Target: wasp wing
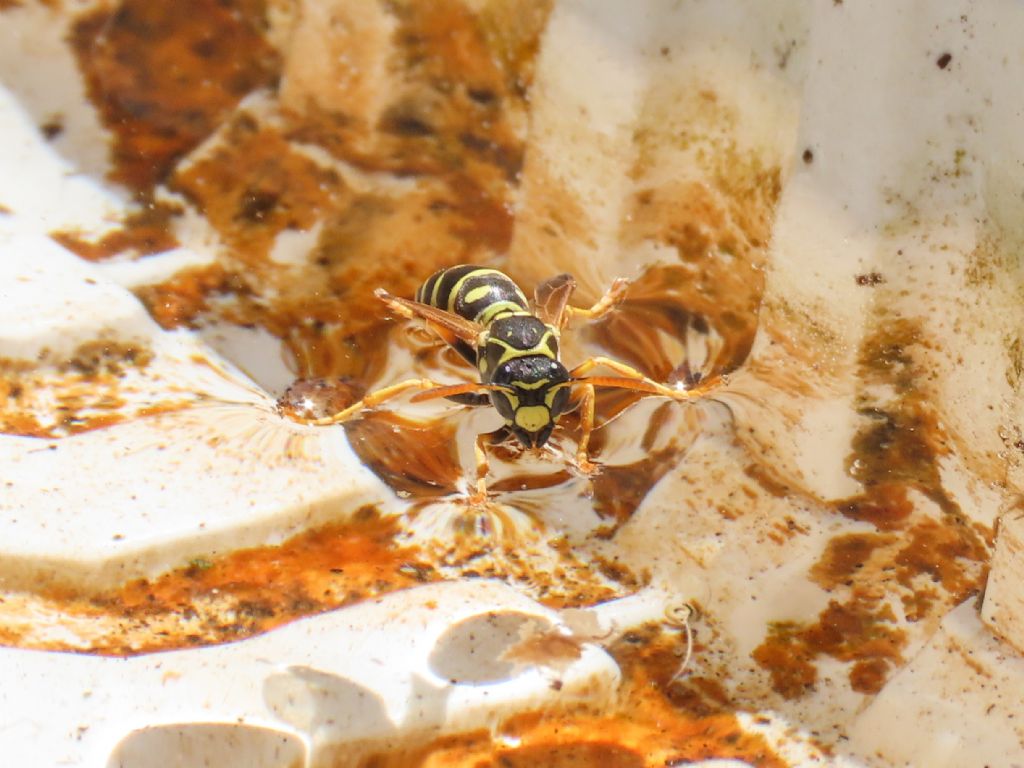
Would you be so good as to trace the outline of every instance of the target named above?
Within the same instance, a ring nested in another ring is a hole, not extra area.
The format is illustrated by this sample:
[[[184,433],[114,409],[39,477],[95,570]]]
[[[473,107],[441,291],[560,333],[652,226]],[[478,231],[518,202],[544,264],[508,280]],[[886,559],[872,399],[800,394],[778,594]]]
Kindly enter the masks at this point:
[[[462,340],[475,347],[484,330],[483,326],[465,319],[458,315],[421,303],[397,297],[382,289],[377,289],[374,294],[387,304],[392,311],[404,317],[421,319],[444,340],[453,346],[456,340]]]
[[[534,309],[537,316],[545,323],[560,328],[564,325],[566,318],[566,308],[571,297],[576,288],[576,281],[570,274],[564,273],[547,280],[537,286],[534,293]]]

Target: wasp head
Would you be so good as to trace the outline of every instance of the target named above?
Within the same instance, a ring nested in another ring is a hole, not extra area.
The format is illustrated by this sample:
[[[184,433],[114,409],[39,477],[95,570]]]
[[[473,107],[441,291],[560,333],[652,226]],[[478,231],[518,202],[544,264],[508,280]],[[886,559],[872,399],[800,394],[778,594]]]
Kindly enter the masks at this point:
[[[508,428],[526,448],[538,448],[544,445],[550,436],[559,416],[569,408],[570,375],[560,362],[545,355],[531,355],[508,360],[496,369],[490,383],[501,388],[490,392],[491,402],[505,420]]]

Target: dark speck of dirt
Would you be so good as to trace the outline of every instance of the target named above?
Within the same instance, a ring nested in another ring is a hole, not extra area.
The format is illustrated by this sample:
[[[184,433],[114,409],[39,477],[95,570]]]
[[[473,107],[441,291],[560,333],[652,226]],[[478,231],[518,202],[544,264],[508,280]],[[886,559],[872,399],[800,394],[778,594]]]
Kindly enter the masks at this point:
[[[884,278],[879,272],[869,272],[871,273],[859,274],[855,277],[857,286],[875,286],[885,282]]]
[[[805,164],[809,164],[813,163],[814,157],[813,151],[809,148],[806,148],[802,154],[802,159]]]
[[[936,61],[937,66],[941,69],[946,69],[950,63],[952,59],[952,54],[946,52],[940,55]]]
[[[64,131],[64,126],[62,118],[58,115],[51,117],[40,126],[40,130],[45,138],[50,142],[58,138]]]

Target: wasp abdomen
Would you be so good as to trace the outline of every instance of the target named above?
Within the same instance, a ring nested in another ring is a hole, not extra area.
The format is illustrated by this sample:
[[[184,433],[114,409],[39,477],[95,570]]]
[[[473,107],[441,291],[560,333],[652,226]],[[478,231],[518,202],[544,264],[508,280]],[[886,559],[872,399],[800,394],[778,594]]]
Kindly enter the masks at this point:
[[[426,280],[416,293],[416,301],[457,315],[486,327],[497,317],[504,314],[528,311],[527,299],[517,285],[507,276],[495,269],[469,265],[461,265],[440,270]]]

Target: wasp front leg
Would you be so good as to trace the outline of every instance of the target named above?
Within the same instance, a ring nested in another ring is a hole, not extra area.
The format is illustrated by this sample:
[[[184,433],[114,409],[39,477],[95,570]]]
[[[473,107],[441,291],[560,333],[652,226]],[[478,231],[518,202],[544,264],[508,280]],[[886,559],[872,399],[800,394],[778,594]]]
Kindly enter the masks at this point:
[[[489,463],[484,445],[492,436],[489,432],[478,435],[474,443],[474,451],[476,463],[476,479],[474,492],[469,496],[469,503],[474,506],[485,503],[487,499],[487,487],[486,478],[489,472]]]
[[[576,464],[581,471],[587,474],[595,473],[599,467],[589,460],[589,443],[594,426],[595,412],[595,390],[593,385],[587,382],[581,385],[582,392],[579,402],[580,423],[581,433],[578,443],[576,457]]]
[[[719,384],[718,379],[707,379],[695,387],[689,389],[670,387],[654,381],[632,366],[604,356],[596,356],[585,361],[570,372],[574,379],[587,382],[596,387],[607,387],[633,390],[638,392],[670,398],[676,400],[687,400],[699,398]],[[611,369],[624,377],[585,377],[587,373],[601,366]]]
[[[318,426],[326,426],[345,422],[361,411],[371,409],[414,389],[421,390],[422,395],[431,396],[435,393],[441,393],[439,396],[476,389],[479,385],[474,384],[451,386],[443,386],[429,379],[421,378],[405,380],[370,393],[333,415],[316,419],[295,419],[303,423]]]

